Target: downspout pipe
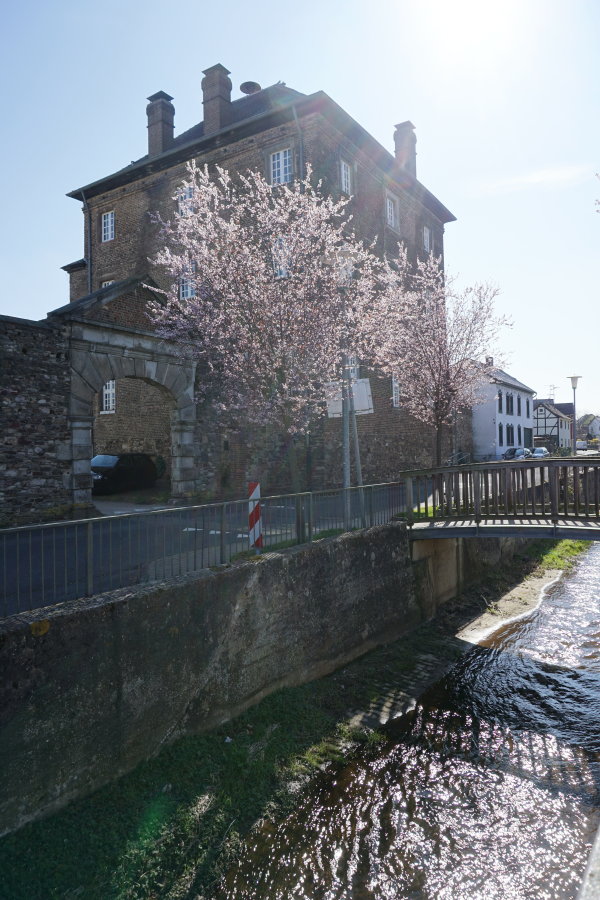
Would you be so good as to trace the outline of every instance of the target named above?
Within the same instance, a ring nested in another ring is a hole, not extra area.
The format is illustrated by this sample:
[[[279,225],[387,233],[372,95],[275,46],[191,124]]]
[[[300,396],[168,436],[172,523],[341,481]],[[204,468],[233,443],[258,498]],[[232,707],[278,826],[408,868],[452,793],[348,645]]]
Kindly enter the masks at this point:
[[[301,179],[305,177],[304,164],[304,150],[303,133],[299,121],[295,104],[292,108],[294,119],[299,138],[299,171]]]
[[[87,251],[86,255],[87,269],[87,280],[88,294],[92,294],[92,226],[91,211],[83,190],[82,189],[81,194],[85,213],[87,217]]]

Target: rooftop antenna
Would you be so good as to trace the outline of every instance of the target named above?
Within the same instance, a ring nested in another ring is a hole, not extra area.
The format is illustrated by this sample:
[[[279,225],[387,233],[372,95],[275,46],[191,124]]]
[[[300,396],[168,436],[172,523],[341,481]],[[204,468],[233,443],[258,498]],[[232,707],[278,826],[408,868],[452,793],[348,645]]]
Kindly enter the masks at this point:
[[[553,403],[554,402],[555,396],[555,392],[557,388],[557,386],[553,384],[549,385],[549,396]]]

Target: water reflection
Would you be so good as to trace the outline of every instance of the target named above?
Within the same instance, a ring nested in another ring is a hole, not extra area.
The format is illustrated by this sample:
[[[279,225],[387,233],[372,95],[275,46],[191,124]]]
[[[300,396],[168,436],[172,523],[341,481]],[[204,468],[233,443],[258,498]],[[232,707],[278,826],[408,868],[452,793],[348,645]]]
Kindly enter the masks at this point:
[[[532,616],[508,625],[463,657],[449,675],[424,696],[416,709],[385,727],[389,740],[377,754],[367,753],[332,775],[324,775],[293,815],[276,827],[267,825],[250,840],[243,858],[229,876],[220,896],[234,898],[345,900],[416,898],[503,900],[507,898],[575,898],[598,819],[600,804],[600,640],[598,546],[592,549],[569,580],[557,585]]]

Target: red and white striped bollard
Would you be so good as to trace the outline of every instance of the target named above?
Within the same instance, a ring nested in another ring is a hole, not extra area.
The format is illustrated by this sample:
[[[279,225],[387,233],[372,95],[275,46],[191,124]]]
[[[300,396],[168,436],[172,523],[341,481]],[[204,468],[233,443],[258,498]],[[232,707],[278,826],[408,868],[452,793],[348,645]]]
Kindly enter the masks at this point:
[[[250,548],[255,548],[257,553],[261,551],[263,546],[260,501],[260,482],[249,482],[248,486],[249,492],[249,544]]]

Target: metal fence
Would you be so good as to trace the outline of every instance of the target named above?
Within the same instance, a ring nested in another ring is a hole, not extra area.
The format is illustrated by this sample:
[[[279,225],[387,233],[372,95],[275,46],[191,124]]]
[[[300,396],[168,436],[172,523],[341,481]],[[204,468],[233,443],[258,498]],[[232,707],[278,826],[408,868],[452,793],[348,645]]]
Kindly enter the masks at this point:
[[[227,563],[250,551],[248,537],[248,501],[244,500],[7,529],[0,530],[0,617],[98,594],[115,589],[174,577]],[[362,487],[267,497],[260,501],[264,552],[311,541],[346,530],[387,523],[394,516],[406,513],[406,489],[403,481]]]

